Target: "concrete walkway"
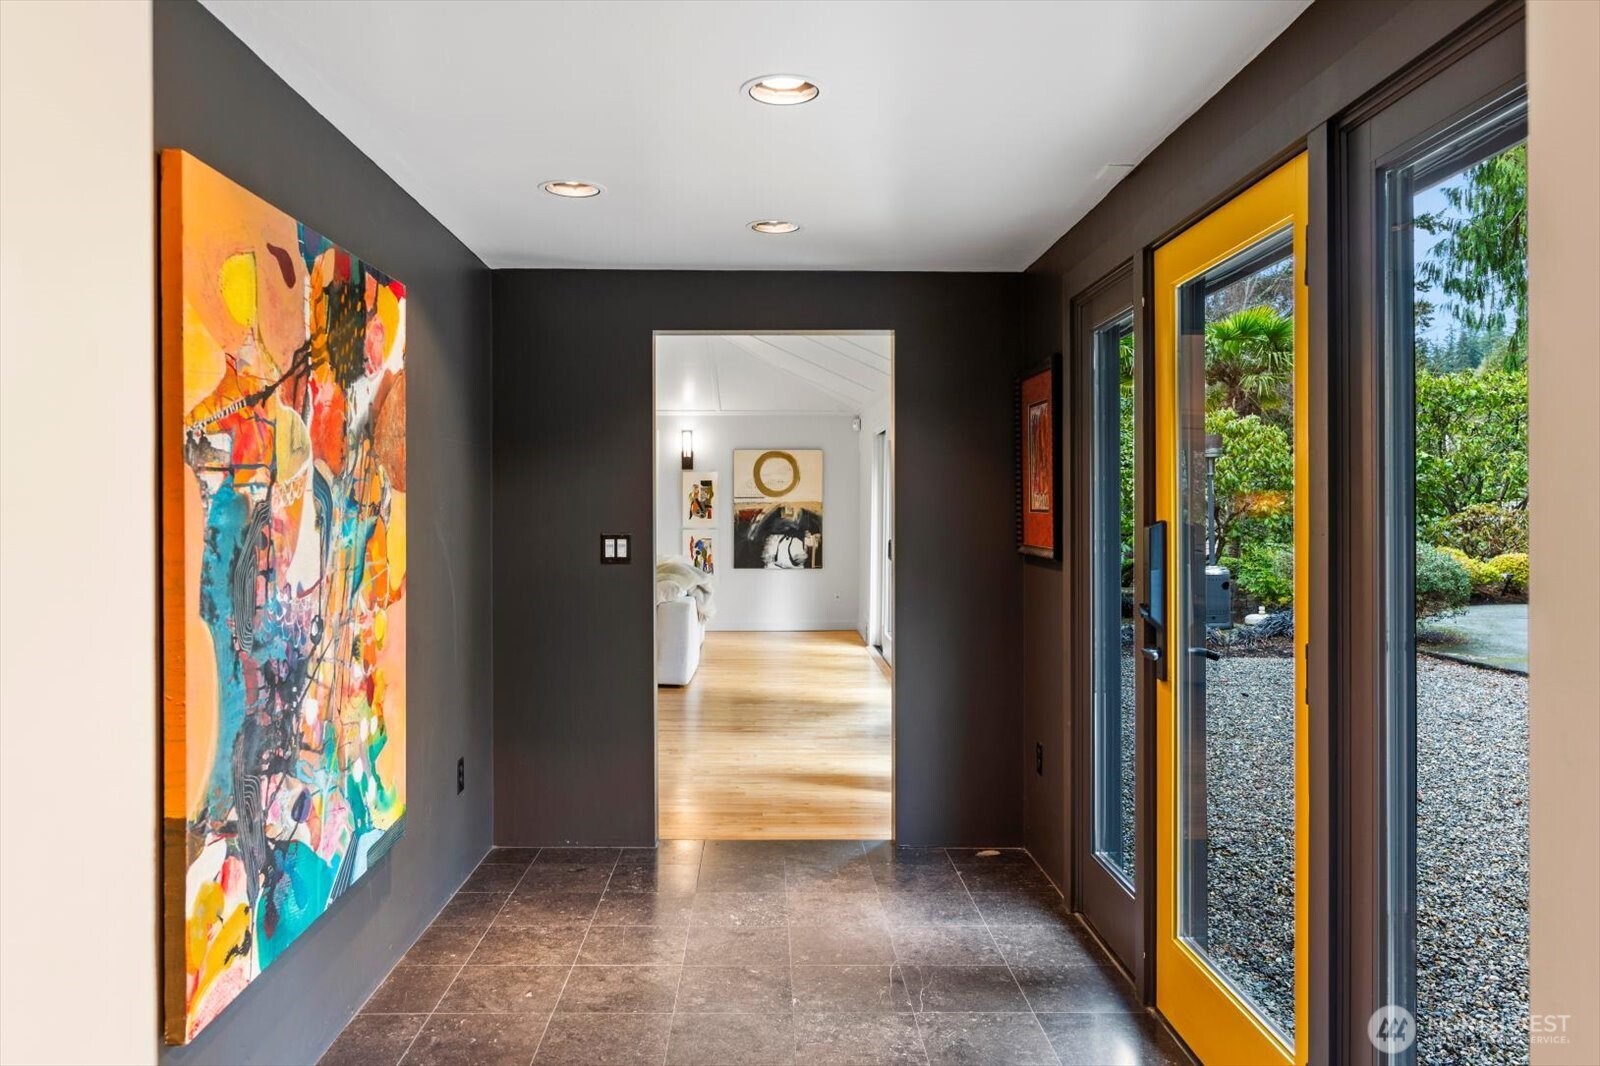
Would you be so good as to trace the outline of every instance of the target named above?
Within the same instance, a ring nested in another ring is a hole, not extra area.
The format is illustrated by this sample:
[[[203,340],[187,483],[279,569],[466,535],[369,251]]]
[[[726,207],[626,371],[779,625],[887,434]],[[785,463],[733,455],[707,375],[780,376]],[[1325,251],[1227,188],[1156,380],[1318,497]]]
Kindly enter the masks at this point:
[[[1418,649],[1472,664],[1490,666],[1526,675],[1528,671],[1527,604],[1483,604],[1469,606],[1458,613],[1443,619],[1424,623],[1418,635]]]

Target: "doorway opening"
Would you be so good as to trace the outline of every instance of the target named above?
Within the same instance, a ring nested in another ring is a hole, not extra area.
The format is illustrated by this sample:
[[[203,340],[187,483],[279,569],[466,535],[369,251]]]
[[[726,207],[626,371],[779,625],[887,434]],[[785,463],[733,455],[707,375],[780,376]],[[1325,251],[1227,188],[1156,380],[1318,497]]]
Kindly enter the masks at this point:
[[[893,698],[893,336],[887,331],[788,333],[657,333],[655,337],[655,486],[654,533],[656,657],[657,831],[661,840],[886,839],[892,838]]]

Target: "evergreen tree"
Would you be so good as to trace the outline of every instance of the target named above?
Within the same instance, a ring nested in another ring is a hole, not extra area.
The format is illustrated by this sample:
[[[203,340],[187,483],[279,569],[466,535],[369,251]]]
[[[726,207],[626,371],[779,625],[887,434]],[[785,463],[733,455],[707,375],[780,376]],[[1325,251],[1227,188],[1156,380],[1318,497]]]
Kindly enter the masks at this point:
[[[1437,289],[1451,297],[1451,312],[1467,331],[1508,337],[1497,363],[1502,366],[1525,364],[1527,341],[1527,145],[1517,145],[1467,169],[1460,180],[1441,189],[1450,211],[1421,214],[1414,221],[1418,229],[1440,238],[1416,269],[1419,293]]]

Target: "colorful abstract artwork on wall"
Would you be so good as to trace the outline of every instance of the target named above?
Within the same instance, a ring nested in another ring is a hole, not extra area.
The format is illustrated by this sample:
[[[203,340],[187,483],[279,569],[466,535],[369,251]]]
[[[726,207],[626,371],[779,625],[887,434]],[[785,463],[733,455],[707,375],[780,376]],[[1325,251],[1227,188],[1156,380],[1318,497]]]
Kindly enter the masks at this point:
[[[683,523],[686,528],[710,528],[715,526],[721,510],[721,502],[717,497],[718,477],[716,472],[683,471],[682,475]]]
[[[188,155],[167,149],[161,160],[162,434],[164,673],[163,739],[165,1030],[169,1043],[186,1043],[204,1028],[394,845],[406,812],[406,288]]]
[[[1026,424],[1028,469],[1026,480],[1029,510],[1037,514],[1049,512],[1053,504],[1052,495],[1053,464],[1051,454],[1052,430],[1050,404],[1047,399],[1029,403]]]
[[[687,556],[695,567],[707,574],[715,574],[715,535],[709,531],[698,529],[689,529],[684,531]]]
[[[817,449],[734,450],[734,569],[817,569],[822,566],[823,452]]]
[[[1019,455],[1018,548],[1022,553],[1050,558],[1059,558],[1060,534],[1060,472],[1057,462],[1056,427],[1061,395],[1060,358],[1055,356],[1050,362],[1020,379],[1017,386],[1017,404]]]

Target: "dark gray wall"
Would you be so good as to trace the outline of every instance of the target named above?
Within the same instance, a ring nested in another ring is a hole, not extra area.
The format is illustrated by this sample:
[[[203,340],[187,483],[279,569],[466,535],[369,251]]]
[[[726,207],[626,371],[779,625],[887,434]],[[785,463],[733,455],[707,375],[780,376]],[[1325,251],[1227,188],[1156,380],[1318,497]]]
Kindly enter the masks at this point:
[[[897,520],[896,834],[901,843],[1016,843],[1022,830],[1016,754],[1021,734],[1021,565],[1014,546],[1011,388],[1020,360],[1018,275],[745,272],[501,271],[495,272],[495,439],[496,843],[652,843],[655,831],[652,519],[652,330],[894,329]],[[632,532],[639,561],[630,566],[599,566],[598,537],[603,532]]]
[[[1071,747],[1067,731],[1066,696],[1068,666],[1064,641],[1066,604],[1063,578],[1072,560],[1024,559],[1022,613],[1023,684],[1022,699],[1023,725],[1021,764],[1023,787],[1024,838],[1037,861],[1065,893],[1071,890],[1061,876],[1067,865],[1068,824],[1071,771]],[[1042,273],[1023,276],[1022,344],[1031,363],[1063,349],[1058,280]],[[1068,422],[1065,417],[1058,419],[1058,450],[1063,472],[1063,507],[1071,500],[1069,446],[1065,433]],[[1071,509],[1063,517],[1064,552],[1069,552],[1073,534]],[[1071,374],[1067,372],[1062,394],[1070,407]],[[1038,748],[1043,747],[1042,771],[1034,759]]]
[[[408,668],[408,827],[389,857],[358,883],[188,1047],[166,1051],[164,1063],[313,1063],[486,851],[490,843],[492,674],[490,529],[491,469],[491,284],[483,264],[196,3],[163,1],[154,10],[155,148],[181,147],[407,285],[409,555]],[[468,789],[455,794],[455,763],[467,759]]]
[[[1029,268],[1024,290],[1025,343],[1043,346],[1051,337],[1068,360],[1084,357],[1069,342],[1071,300],[1179,229],[1305,143],[1307,136],[1491,6],[1491,0],[1319,0],[1153,151],[1090,212]],[[1070,823],[1055,813],[1069,810],[1070,773],[1049,774],[1029,794],[1026,843],[1063,888],[1070,879]],[[1073,644],[1061,575],[1032,571],[1022,623],[1027,649],[1056,649],[1066,656],[1069,678]],[[1051,717],[1071,716],[1063,695],[1030,665],[1024,712],[1030,731],[1057,736]],[[1035,737],[1023,737],[1030,774]],[[1053,578],[1057,587],[1053,593],[1040,586]],[[1071,439],[1071,425],[1063,425],[1063,439]]]

